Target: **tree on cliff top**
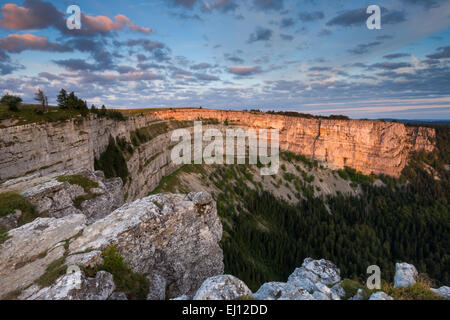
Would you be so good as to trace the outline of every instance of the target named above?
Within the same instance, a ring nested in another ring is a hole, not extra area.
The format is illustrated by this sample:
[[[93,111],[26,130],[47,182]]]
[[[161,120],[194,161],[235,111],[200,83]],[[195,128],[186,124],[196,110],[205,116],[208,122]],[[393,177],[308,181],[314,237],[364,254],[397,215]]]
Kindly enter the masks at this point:
[[[0,103],[3,104],[7,105],[9,110],[15,112],[19,111],[18,108],[18,107],[22,101],[22,98],[8,94],[6,94],[1,98]]]
[[[67,92],[66,90],[62,88],[60,91],[60,92],[57,97],[58,106],[61,108],[65,109],[68,108],[68,97]]]
[[[49,112],[48,111],[48,102],[47,95],[46,97],[44,93],[39,87],[38,90],[35,94],[35,96],[34,100],[39,101],[42,106],[42,111],[45,113]]]

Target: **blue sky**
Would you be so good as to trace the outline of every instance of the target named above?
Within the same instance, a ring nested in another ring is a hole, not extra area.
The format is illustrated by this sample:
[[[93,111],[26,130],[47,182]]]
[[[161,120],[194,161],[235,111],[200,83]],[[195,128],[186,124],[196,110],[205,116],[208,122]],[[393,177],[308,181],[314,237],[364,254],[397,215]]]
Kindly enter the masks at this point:
[[[75,92],[90,104],[105,105],[111,108],[171,107],[196,107],[232,109],[290,110],[324,115],[343,114],[356,118],[450,119],[450,0],[326,0],[172,0],[138,1],[26,1],[0,1],[0,93],[8,92],[20,95],[30,103],[37,88],[42,88],[53,104],[60,88]],[[76,3],[82,10],[82,30],[69,31],[65,25],[66,7]],[[381,30],[369,30],[366,26],[366,8],[374,3],[382,8]]]

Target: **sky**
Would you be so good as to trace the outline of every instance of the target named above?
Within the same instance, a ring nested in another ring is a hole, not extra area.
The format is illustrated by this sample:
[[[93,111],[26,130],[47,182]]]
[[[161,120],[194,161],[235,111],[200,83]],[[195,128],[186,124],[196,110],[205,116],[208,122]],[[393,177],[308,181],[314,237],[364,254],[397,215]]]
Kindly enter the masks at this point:
[[[0,92],[20,95],[25,102],[32,102],[34,93],[39,88],[45,92],[51,104],[55,104],[57,95],[61,87],[74,92],[88,103],[113,108],[197,107],[241,110],[248,109],[293,111],[323,115],[340,114],[353,118],[450,119],[450,0],[211,0],[95,1],[55,1],[28,0],[24,1],[0,1]],[[81,30],[69,30],[66,23],[68,6],[76,4],[81,8]],[[369,5],[378,5],[381,9],[381,29],[369,30],[365,24],[370,15],[366,12]]]

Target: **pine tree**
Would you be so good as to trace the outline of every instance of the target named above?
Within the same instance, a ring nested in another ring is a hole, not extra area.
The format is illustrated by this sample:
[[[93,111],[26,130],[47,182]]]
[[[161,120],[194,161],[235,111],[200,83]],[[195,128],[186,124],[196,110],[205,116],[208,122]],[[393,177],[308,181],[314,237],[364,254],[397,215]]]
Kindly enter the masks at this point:
[[[60,91],[60,92],[57,97],[58,106],[65,109],[68,108],[68,96],[66,90],[62,88]]]

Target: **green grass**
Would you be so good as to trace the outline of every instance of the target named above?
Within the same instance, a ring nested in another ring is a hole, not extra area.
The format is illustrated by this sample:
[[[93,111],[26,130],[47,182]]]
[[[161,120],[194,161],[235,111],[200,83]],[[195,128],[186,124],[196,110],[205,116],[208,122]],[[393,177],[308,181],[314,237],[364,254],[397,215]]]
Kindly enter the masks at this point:
[[[21,217],[18,220],[18,225],[20,226],[24,224],[28,223],[32,221],[38,217],[35,211],[35,207],[25,198],[19,194],[15,192],[5,192],[0,194],[0,218],[7,216],[11,214],[16,210],[20,210],[22,213]]]
[[[77,185],[81,186],[84,190],[86,192],[91,192],[89,191],[93,188],[97,188],[98,187],[98,183],[91,180],[87,178],[80,174],[75,174],[77,175],[58,176],[57,181],[62,182],[67,182],[73,185]]]
[[[65,274],[66,274],[67,268],[68,267],[64,264],[66,257],[67,256],[64,256],[54,261],[47,266],[46,271],[40,278],[35,281],[36,284],[42,287],[47,287],[51,285],[61,276]]]
[[[31,123],[50,122],[64,121],[81,115],[78,110],[73,110],[63,109],[56,107],[49,107],[49,113],[42,113],[41,111],[42,107],[39,105],[25,104],[21,104],[18,112],[9,111],[7,105],[0,105],[0,121],[9,119],[18,121],[13,125],[22,125]]]
[[[116,291],[125,293],[128,299],[133,300],[145,300],[147,296],[149,288],[149,282],[145,275],[136,273],[131,270],[115,247],[110,246],[102,253],[103,260],[103,264],[93,269],[86,269],[85,271],[88,276],[93,277],[99,271],[105,271],[111,273],[113,276],[116,287]]]
[[[10,238],[10,236],[9,236],[7,231],[4,229],[0,227],[0,244],[4,243],[4,242]]]
[[[365,299],[369,298],[372,292],[371,290],[370,290],[365,286],[357,281],[348,279],[344,279],[341,284],[342,288],[344,289],[345,293],[346,294],[344,299],[346,300],[352,297],[357,294],[358,289],[362,289],[364,291],[364,295]]]

